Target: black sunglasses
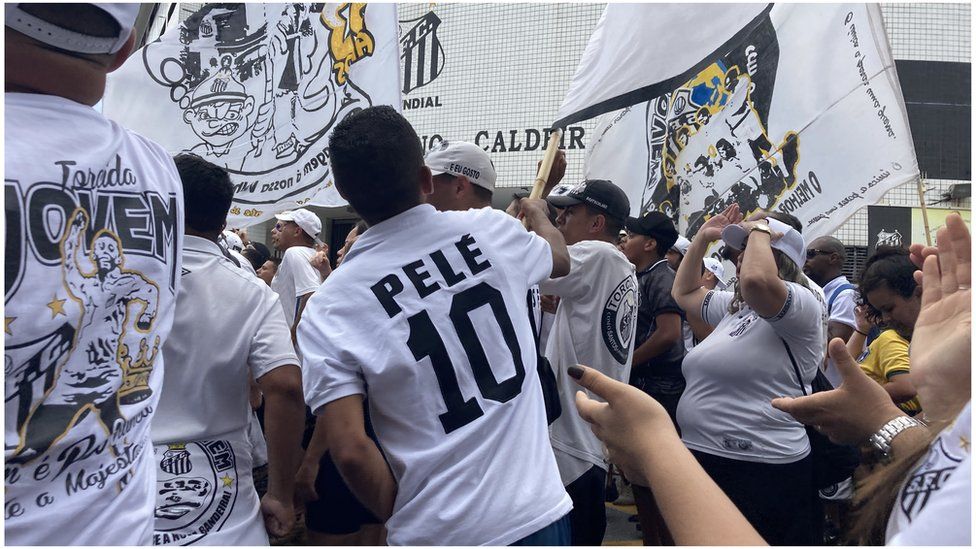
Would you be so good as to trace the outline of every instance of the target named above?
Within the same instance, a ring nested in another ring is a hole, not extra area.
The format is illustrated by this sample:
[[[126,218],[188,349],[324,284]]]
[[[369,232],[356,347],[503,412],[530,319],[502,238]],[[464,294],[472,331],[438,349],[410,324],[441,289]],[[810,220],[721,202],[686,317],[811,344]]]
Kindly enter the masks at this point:
[[[806,249],[806,255],[807,259],[811,259],[819,255],[828,255],[834,252],[824,250],[814,249]]]

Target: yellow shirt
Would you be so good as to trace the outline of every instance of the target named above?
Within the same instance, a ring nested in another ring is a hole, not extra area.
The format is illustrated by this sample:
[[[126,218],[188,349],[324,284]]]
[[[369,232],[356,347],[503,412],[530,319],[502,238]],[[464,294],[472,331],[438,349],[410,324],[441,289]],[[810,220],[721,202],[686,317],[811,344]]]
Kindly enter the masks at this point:
[[[858,359],[862,371],[882,386],[886,384],[896,375],[910,373],[908,342],[894,331],[889,329],[881,333]],[[921,406],[916,396],[910,400],[896,405],[905,412],[913,415],[921,411]]]

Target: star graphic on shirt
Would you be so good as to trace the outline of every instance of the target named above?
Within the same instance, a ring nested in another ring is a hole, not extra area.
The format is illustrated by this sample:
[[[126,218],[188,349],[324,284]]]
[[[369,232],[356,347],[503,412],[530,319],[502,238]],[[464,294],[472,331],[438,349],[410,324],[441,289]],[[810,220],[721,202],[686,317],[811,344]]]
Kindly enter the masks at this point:
[[[52,298],[52,301],[47,304],[47,308],[51,309],[52,318],[54,318],[59,314],[63,316],[67,316],[64,310],[64,306],[66,302],[66,299],[58,299],[56,295]]]
[[[5,315],[4,333],[8,335],[12,335],[11,328],[10,330],[11,323],[15,321],[17,317],[6,317]]]
[[[222,481],[224,486],[228,487],[232,486],[234,479],[227,474],[225,474],[220,480]]]
[[[960,435],[960,447],[967,452],[970,451],[970,443],[969,439],[965,436],[964,435]]]

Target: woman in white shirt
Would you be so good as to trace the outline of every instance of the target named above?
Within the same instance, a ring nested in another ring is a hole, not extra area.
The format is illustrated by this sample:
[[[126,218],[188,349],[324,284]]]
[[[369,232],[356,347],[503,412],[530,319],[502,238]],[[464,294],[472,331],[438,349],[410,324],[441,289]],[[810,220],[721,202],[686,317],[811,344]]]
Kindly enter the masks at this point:
[[[860,487],[862,533],[884,532],[886,545],[971,545],[971,536],[971,268],[970,234],[960,216],[951,214],[937,236],[938,248],[912,245],[912,261],[924,268],[914,276],[923,284],[921,309],[916,323],[910,353],[915,380],[928,425],[916,424],[894,405],[886,391],[862,372],[840,339],[832,340],[829,351],[844,378],[838,389],[804,397],[775,399],[774,405],[840,443],[858,443],[869,440],[891,461]],[[583,367],[572,367],[568,373],[584,387],[607,402],[597,402],[578,392],[577,408],[607,447],[609,458],[635,483],[651,486],[677,545],[760,545],[764,541],[702,469],[681,442],[664,409],[644,393]]]
[[[682,369],[687,385],[678,407],[677,418],[684,444],[765,539],[775,545],[811,545],[820,543],[822,512],[815,487],[809,441],[804,426],[769,403],[776,396],[806,394],[826,350],[826,307],[821,291],[802,274],[806,246],[795,228],[773,218],[742,222],[736,205],[705,223],[696,235],[677,274],[672,294],[689,318],[701,319],[715,330],[686,356]],[[743,251],[737,264],[738,282],[734,291],[708,291],[700,286],[700,266],[708,244],[720,237],[731,247]]]

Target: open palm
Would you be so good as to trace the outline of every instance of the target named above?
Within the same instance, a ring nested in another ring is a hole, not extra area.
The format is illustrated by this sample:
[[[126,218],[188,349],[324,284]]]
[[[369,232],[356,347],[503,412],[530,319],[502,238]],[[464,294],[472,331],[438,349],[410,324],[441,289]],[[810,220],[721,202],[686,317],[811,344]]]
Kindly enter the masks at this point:
[[[722,230],[727,226],[731,224],[736,224],[742,221],[742,216],[737,203],[733,203],[722,212],[709,218],[701,227],[698,232],[704,238],[706,242],[711,242],[721,238]]]
[[[910,358],[913,370],[932,372],[948,367],[963,366],[968,370],[971,353],[971,259],[970,235],[962,219],[956,214],[947,217],[946,227],[937,232],[937,252],[931,248],[926,249],[921,277],[923,287],[921,308],[914,330],[910,352]]]

